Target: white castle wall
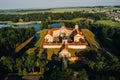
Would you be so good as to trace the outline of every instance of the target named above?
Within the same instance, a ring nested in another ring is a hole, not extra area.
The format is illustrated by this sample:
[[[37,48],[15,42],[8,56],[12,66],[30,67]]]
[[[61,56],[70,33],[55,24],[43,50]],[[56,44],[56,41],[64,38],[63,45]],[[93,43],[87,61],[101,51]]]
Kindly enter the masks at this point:
[[[43,45],[43,48],[61,48],[61,45]]]
[[[86,49],[88,47],[85,45],[68,45],[68,48],[71,49]]]
[[[71,49],[86,49],[88,47],[85,45],[68,45],[68,48]],[[61,45],[43,45],[43,48],[61,48]]]

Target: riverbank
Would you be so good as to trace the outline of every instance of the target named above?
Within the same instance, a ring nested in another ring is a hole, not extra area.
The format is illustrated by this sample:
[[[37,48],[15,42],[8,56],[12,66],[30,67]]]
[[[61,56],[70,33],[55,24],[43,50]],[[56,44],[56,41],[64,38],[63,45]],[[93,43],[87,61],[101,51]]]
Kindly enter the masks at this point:
[[[36,23],[41,24],[41,21],[35,21],[23,22],[18,22],[6,21],[0,21],[0,24],[4,24],[15,25],[23,25],[32,24]]]

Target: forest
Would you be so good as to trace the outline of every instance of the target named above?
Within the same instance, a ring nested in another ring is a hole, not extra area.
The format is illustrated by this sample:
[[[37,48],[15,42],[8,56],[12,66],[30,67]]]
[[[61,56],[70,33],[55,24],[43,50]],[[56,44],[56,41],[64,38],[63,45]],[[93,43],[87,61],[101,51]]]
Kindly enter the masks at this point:
[[[21,43],[30,38],[30,37],[35,35],[35,29],[33,27],[23,28],[19,28],[5,27],[6,28],[1,28],[0,31],[0,55],[9,55],[10,53],[14,54],[15,52],[14,53],[15,48],[21,44]]]

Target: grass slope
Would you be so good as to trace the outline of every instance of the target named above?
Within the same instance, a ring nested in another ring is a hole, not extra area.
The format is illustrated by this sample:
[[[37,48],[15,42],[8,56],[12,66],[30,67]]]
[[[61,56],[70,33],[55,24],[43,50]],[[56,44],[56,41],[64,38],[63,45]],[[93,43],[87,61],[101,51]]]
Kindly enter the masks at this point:
[[[40,34],[40,39],[36,42],[35,46],[38,47],[42,47],[42,44],[44,40],[45,35],[46,35],[48,30],[47,29],[43,30],[42,30],[36,33]]]
[[[91,48],[100,48],[99,44],[97,42],[94,37],[94,35],[90,30],[86,29],[82,29],[81,31],[82,31],[85,36],[85,37],[87,40]]]

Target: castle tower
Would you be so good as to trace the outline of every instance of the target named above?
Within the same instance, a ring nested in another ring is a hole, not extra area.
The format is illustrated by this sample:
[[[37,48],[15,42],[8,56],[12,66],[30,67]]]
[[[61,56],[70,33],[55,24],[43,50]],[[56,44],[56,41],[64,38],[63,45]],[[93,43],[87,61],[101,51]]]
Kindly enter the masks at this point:
[[[79,27],[77,23],[76,22],[75,29],[78,30],[79,28]]]

